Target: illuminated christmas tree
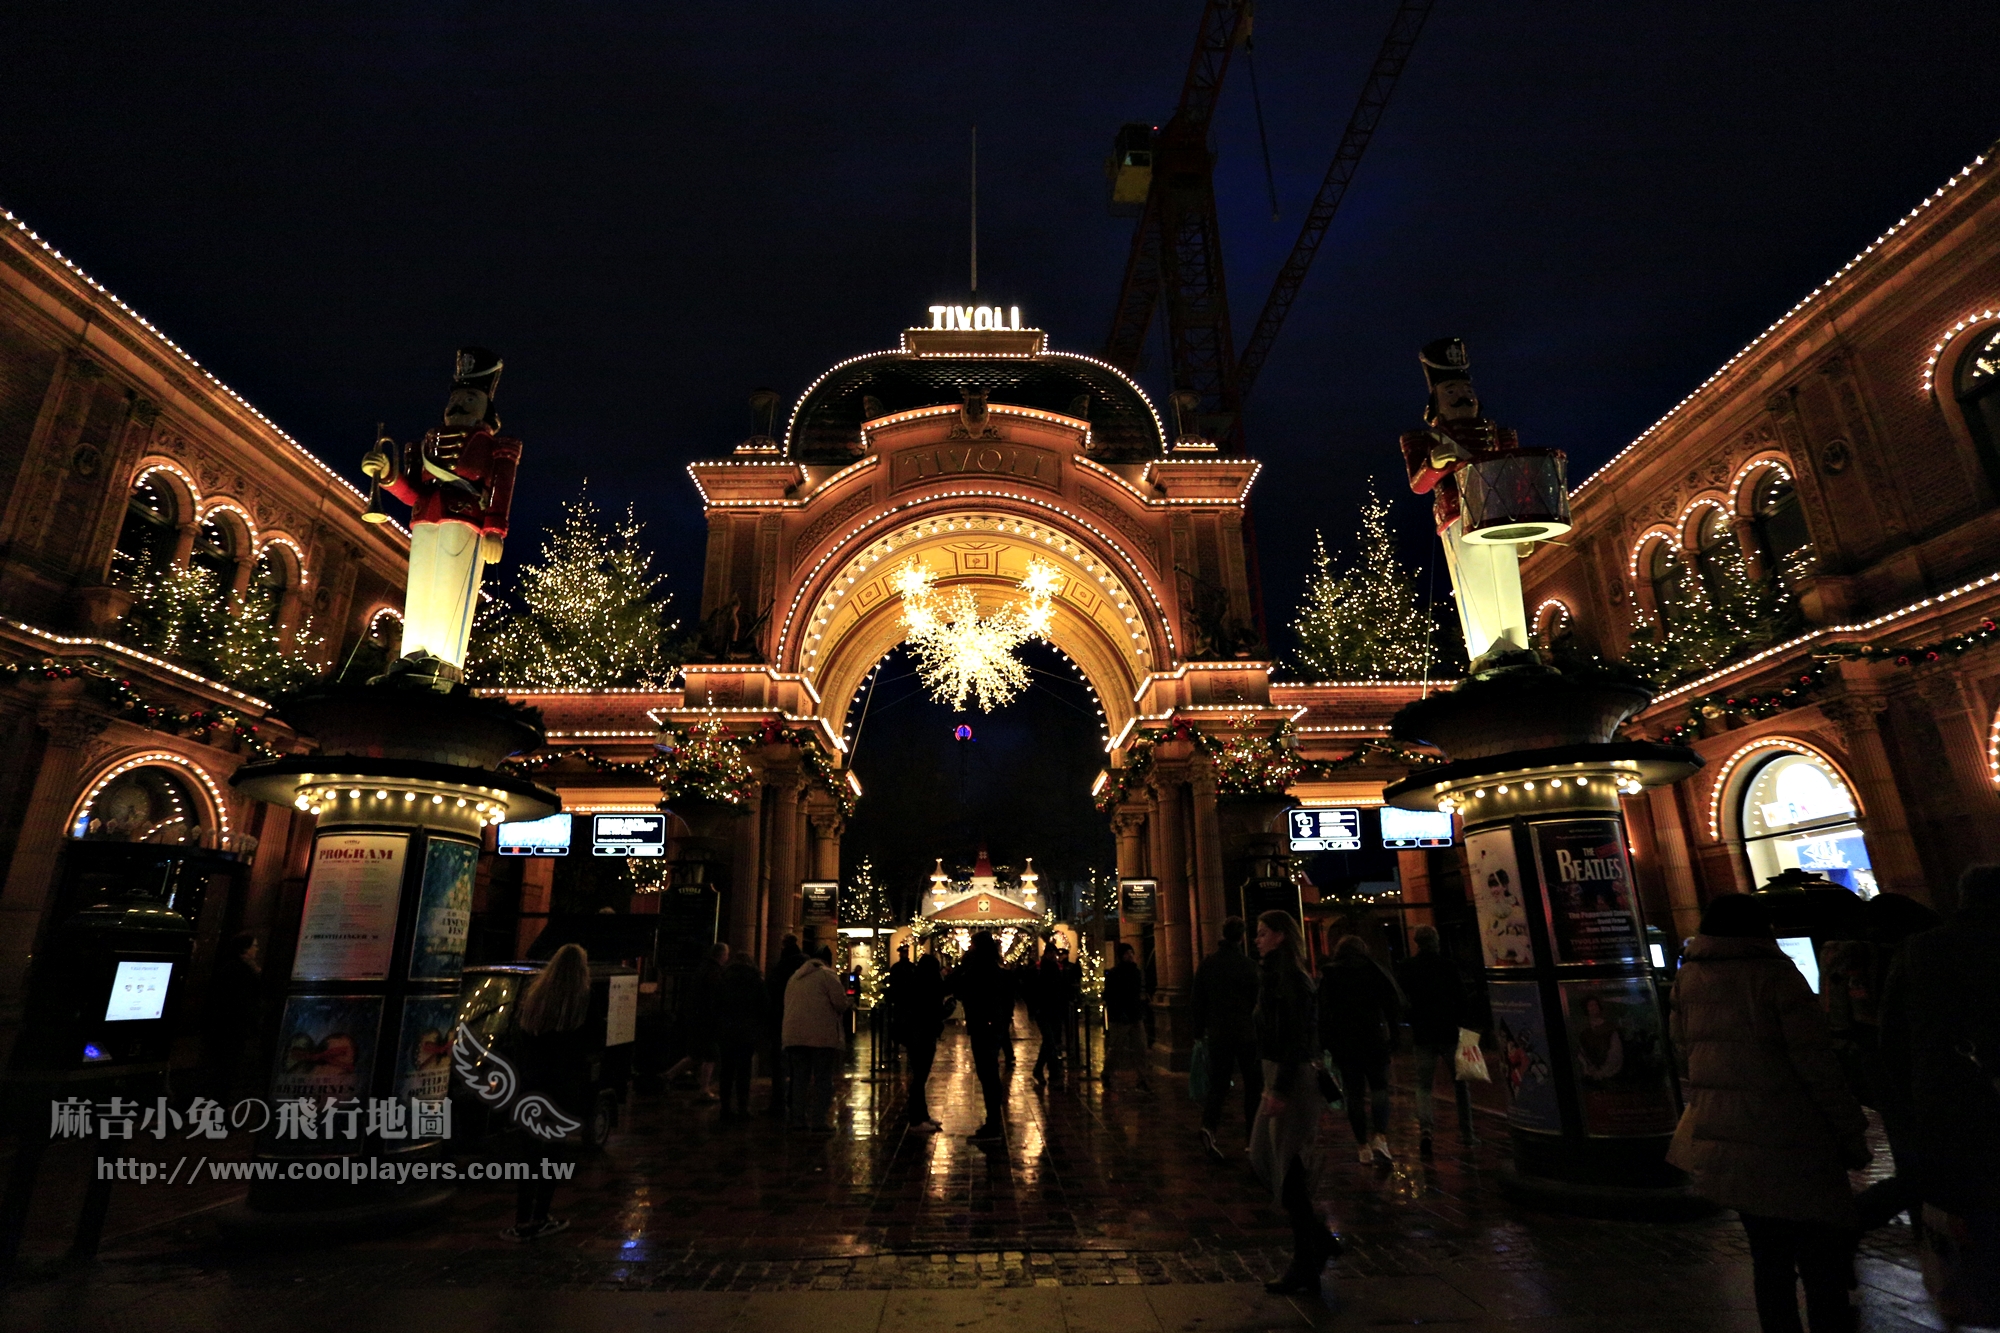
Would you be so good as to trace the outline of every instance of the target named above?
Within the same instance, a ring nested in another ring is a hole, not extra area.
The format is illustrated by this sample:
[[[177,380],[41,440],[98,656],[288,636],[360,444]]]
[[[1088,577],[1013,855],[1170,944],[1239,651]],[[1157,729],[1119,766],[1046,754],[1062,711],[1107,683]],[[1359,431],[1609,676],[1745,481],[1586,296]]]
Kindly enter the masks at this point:
[[[1678,581],[1681,595],[1655,615],[1636,611],[1629,645],[1622,663],[1658,689],[1702,674],[1770,643],[1793,627],[1797,603],[1775,576],[1753,576],[1736,542],[1731,538],[1716,549],[1704,573],[1683,574]]]
[[[1379,497],[1371,477],[1362,503],[1357,537],[1359,559],[1339,566],[1316,531],[1314,565],[1294,627],[1301,644],[1299,656],[1308,673],[1325,680],[1412,679],[1455,669],[1462,656],[1455,631],[1442,628],[1422,604],[1415,575],[1397,559],[1388,523],[1389,505]]]
[[[512,601],[498,597],[478,619],[471,647],[471,676],[475,681],[521,688],[665,688],[679,659],[674,640],[677,623],[669,618],[665,574],[652,573],[653,553],[640,542],[643,527],[629,507],[622,519],[607,520],[585,493],[566,505],[560,523],[545,532],[538,563],[522,563]]]
[[[845,925],[868,926],[891,930],[897,921],[886,888],[876,880],[871,860],[865,857],[858,865],[847,887],[841,915]]]
[[[224,595],[218,574],[196,566],[153,571],[128,581],[135,601],[119,625],[118,636],[127,643],[184,662],[207,677],[270,694],[301,687],[320,674],[314,655],[322,640],[313,633],[311,617],[306,615],[288,638],[278,623],[278,590],[254,582],[244,593]]]

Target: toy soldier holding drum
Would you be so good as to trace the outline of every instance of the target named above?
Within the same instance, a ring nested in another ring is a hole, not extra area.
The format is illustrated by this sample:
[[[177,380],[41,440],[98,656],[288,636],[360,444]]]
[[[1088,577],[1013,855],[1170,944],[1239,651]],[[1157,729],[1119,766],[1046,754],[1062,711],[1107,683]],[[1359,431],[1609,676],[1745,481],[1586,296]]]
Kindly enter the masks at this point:
[[[1434,495],[1434,517],[1444,545],[1470,664],[1469,676],[1539,662],[1528,646],[1529,629],[1519,574],[1519,558],[1529,543],[1558,536],[1570,528],[1564,454],[1557,450],[1521,448],[1516,433],[1484,417],[1469,375],[1469,360],[1463,340],[1448,337],[1426,345],[1419,354],[1430,391],[1424,429],[1405,433],[1400,439],[1412,490]]]
[[[504,361],[486,348],[459,348],[442,428],[429,431],[417,445],[400,445],[385,437],[362,459],[362,470],[391,494],[411,505],[411,543],[402,640],[405,673],[434,677],[440,689],[461,678],[484,567],[500,561],[522,442],[499,434],[500,421],[492,406]]]

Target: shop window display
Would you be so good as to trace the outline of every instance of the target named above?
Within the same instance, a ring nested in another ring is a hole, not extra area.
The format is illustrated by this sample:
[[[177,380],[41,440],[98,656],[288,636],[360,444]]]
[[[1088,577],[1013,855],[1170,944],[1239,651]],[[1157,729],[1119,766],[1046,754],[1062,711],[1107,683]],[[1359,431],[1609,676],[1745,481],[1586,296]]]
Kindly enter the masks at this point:
[[[1758,767],[1745,787],[1741,814],[1744,840],[1754,882],[1760,886],[1785,870],[1798,869],[1821,876],[1867,899],[1878,892],[1869,852],[1852,795],[1842,777],[1817,756],[1784,752]]]

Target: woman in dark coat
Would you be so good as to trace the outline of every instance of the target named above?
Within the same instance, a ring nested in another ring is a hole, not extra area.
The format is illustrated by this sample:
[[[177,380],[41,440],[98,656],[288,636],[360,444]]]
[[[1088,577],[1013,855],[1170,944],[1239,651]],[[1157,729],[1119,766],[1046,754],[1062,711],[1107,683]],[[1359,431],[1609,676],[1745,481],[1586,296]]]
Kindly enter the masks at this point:
[[[1823,1011],[1801,973],[1778,947],[1763,902],[1733,893],[1710,901],[1672,990],[1672,1039],[1686,1070],[1687,1103],[1667,1159],[1692,1175],[1695,1193],[1737,1211],[1748,1238],[1759,1321],[1766,1333],[1799,1329],[1796,1288],[1802,1277],[1812,1333],[1846,1333],[1856,1327],[1849,1301],[1855,1214],[1846,1171],[1867,1165],[1866,1121],[1842,1074]]]
[[[1318,1166],[1317,1125],[1326,1105],[1318,1084],[1314,983],[1307,969],[1303,938],[1297,921],[1283,911],[1268,911],[1259,915],[1254,941],[1261,958],[1255,1024],[1257,1052],[1262,1065],[1264,1092],[1251,1133],[1250,1160],[1293,1225],[1295,1255],[1284,1276],[1266,1286],[1272,1294],[1317,1293],[1325,1265],[1340,1254],[1341,1246],[1314,1208],[1311,1197]]]
[[[587,955],[579,945],[563,945],[529,984],[520,1001],[509,1048],[521,1075],[521,1096],[540,1094],[573,1120],[589,1123],[589,1043],[587,1025],[590,1006],[590,976]],[[500,1234],[509,1240],[530,1241],[566,1230],[569,1221],[550,1216],[556,1182],[539,1178],[520,1182],[517,1188],[517,1222]],[[532,1139],[522,1156],[532,1163],[574,1160],[574,1142]]]
[[[1389,1062],[1401,1001],[1394,982],[1373,959],[1361,937],[1342,936],[1322,972],[1318,994],[1318,1029],[1320,1042],[1338,1068],[1348,1116],[1361,1162],[1387,1166],[1392,1160],[1386,1135],[1390,1117]]]
[[[919,959],[901,983],[895,1006],[896,1038],[910,1056],[905,1120],[912,1129],[924,1130],[941,1128],[928,1109],[926,1087],[943,1027],[946,993],[938,958],[933,951]]]

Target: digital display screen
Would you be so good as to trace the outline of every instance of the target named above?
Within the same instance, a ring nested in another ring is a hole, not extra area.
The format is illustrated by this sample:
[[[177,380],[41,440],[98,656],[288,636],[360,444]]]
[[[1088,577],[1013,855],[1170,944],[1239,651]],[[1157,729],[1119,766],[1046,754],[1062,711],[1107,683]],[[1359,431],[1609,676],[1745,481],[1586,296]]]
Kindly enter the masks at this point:
[[[563,856],[569,853],[573,817],[567,814],[556,814],[537,820],[504,822],[497,827],[497,852],[504,856]]]
[[[1453,841],[1452,817],[1448,812],[1407,810],[1384,805],[1379,812],[1382,847],[1393,849],[1409,849],[1452,846]]]
[[[157,1020],[163,1015],[173,963],[167,962],[121,960],[117,966],[104,1017],[106,1022]]]
[[[1664,948],[1660,943],[1652,943],[1648,946],[1653,967],[1657,970],[1666,970],[1667,964]]]
[[[1814,946],[1810,937],[1784,937],[1777,940],[1779,947],[1798,968],[1815,994],[1819,993],[1821,984],[1820,971]]]
[[[664,856],[666,842],[666,816],[662,814],[595,814],[593,818],[593,854],[599,856],[629,857]]]
[[[1362,847],[1360,832],[1361,812],[1358,808],[1332,809],[1294,809],[1288,812],[1291,851],[1359,851]]]

